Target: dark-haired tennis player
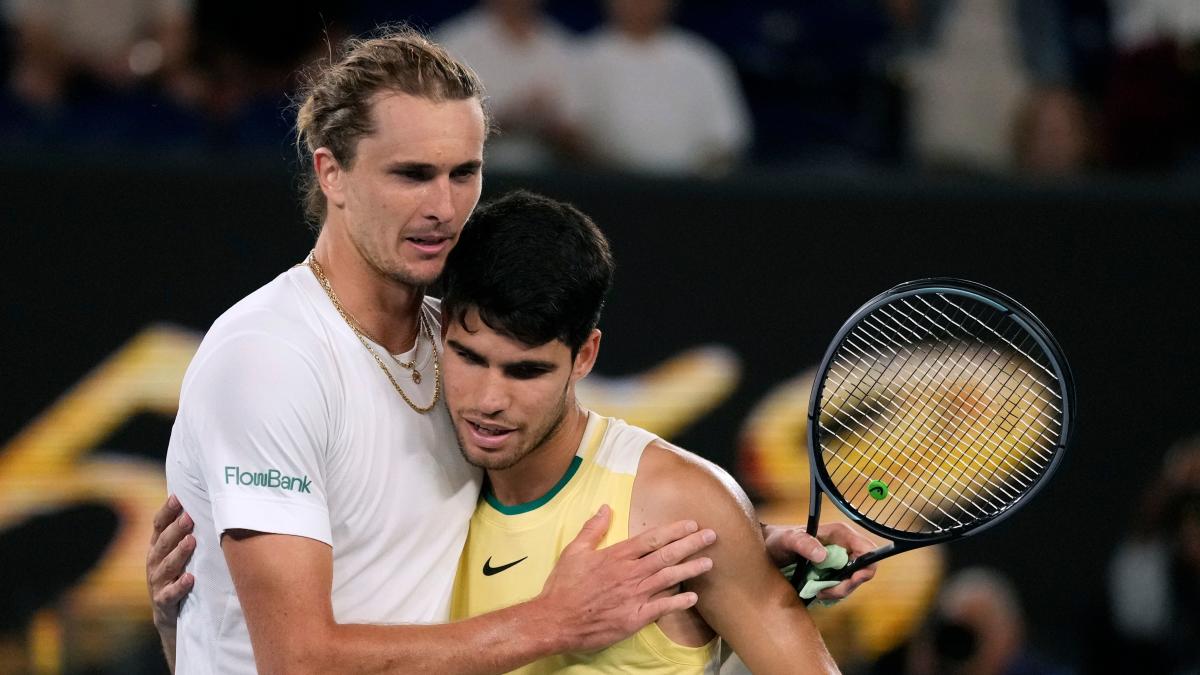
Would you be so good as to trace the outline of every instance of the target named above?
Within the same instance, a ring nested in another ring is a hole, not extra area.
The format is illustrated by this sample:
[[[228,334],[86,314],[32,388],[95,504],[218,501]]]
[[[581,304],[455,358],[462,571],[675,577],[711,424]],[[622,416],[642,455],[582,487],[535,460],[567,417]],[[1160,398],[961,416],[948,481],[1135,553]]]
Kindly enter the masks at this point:
[[[537,597],[544,583],[560,574],[553,568],[561,552],[573,549],[572,536],[602,505],[611,507],[614,520],[603,544],[612,544],[681,518],[692,518],[718,534],[717,542],[704,553],[713,560],[713,570],[682,584],[700,597],[695,607],[666,615],[618,644],[596,652],[563,654],[544,658],[517,671],[523,673],[594,672],[700,674],[717,672],[719,636],[727,641],[754,673],[824,673],[838,670],[801,601],[766,553],[753,507],[735,481],[720,468],[641,429],[585,409],[576,398],[575,388],[596,363],[602,338],[597,326],[614,270],[606,237],[585,215],[569,205],[519,191],[479,209],[450,256],[444,276],[443,317],[446,400],[464,458],[487,471],[484,492],[474,514],[458,574],[453,605],[455,619],[476,616]]]

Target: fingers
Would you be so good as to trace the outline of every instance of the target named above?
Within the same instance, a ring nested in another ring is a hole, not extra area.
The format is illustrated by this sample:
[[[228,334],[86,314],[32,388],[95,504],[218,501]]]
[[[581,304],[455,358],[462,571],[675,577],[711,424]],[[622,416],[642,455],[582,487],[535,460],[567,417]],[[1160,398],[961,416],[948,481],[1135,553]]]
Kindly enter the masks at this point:
[[[153,546],[161,533],[174,521],[176,520],[183,510],[178,498],[172,494],[154,515],[153,522],[153,528],[151,536],[150,543]]]
[[[183,513],[158,533],[147,554],[147,566],[149,570],[153,570],[159,566],[161,562],[177,549],[194,527],[194,523],[188,513]]]
[[[180,603],[194,587],[195,576],[183,571],[195,551],[196,541],[194,535],[186,534],[161,559],[158,563],[152,566],[148,561],[147,581],[153,606],[154,623],[161,629],[174,627]],[[178,530],[179,520],[187,518],[185,514],[165,530],[158,544],[166,542],[171,534]]]
[[[659,570],[644,580],[639,586],[639,590],[652,596],[659,593],[676,587],[683,582],[700,575],[710,570],[713,564],[710,558],[703,557],[669,566]]]
[[[825,544],[835,544],[845,549],[852,560],[876,549],[876,544],[858,530],[843,522],[834,521],[819,525],[816,537],[811,536],[802,528],[769,526],[768,550],[774,560],[789,560],[798,556],[814,564],[824,562],[828,554]],[[862,584],[873,578],[876,568],[872,565],[859,570],[837,585],[820,591],[816,598],[828,602],[844,599]]]
[[[188,573],[181,576],[173,582],[164,586],[152,595],[152,599],[154,606],[154,619],[156,624],[163,628],[174,628],[178,613],[180,603],[191,591],[194,586],[195,579],[192,574]]]
[[[153,569],[150,579],[152,587],[151,592],[153,596],[157,587],[172,583],[181,577],[194,552],[196,544],[194,536],[186,535]]]
[[[846,523],[838,522],[823,523],[818,529],[817,537],[826,543],[838,544],[844,548],[851,554],[851,558],[856,558],[875,549],[877,544]]]
[[[602,508],[564,550],[547,579],[538,600],[555,616],[554,621],[572,641],[570,651],[588,650],[606,646],[626,637],[664,614],[693,606],[698,599],[694,592],[675,594],[678,584],[711,570],[712,560],[706,557],[691,558],[717,539],[713,530],[699,530],[694,521],[683,521],[654,529],[635,538],[598,550],[594,548],[607,531],[612,515],[610,509]]]
[[[819,600],[829,602],[841,600],[847,597],[865,581],[855,581],[853,577],[844,581],[833,587],[820,591],[816,597]]]
[[[660,551],[672,544],[698,533],[699,528],[695,521],[685,520],[651,528],[634,537],[610,547],[609,552],[617,557],[625,559],[634,559],[641,558],[656,551]],[[688,556],[684,556],[665,563],[672,564]],[[715,540],[715,532],[712,539]]]
[[[175,608],[187,595],[191,590],[194,585],[195,577],[190,573],[186,573],[177,578],[171,583],[164,586],[158,590],[154,597],[155,604],[162,608],[168,607]]]
[[[693,592],[685,592],[653,599],[644,604],[639,610],[637,616],[638,621],[643,625],[656,621],[669,613],[688,609],[694,606],[698,600],[698,595]]]
[[[847,597],[863,584],[869,581],[874,577],[876,568],[874,564],[856,571],[848,579],[844,580],[836,586],[822,591],[818,594],[817,599],[828,602],[834,602],[843,599]]]
[[[707,560],[708,568],[691,572],[664,587],[669,586],[702,573],[712,566],[708,558],[701,558],[681,564],[716,541],[716,532],[710,529],[705,529],[669,543],[642,557],[638,562],[638,568],[651,579],[665,571],[675,568],[693,569],[691,563]]]
[[[781,543],[789,552],[815,564],[825,561],[827,555],[827,551],[821,541],[799,529],[791,529],[781,539]]]
[[[607,505],[602,505],[596,514],[586,521],[577,535],[564,549],[563,554],[580,549],[595,550],[603,539],[611,524],[612,516],[611,508]]]

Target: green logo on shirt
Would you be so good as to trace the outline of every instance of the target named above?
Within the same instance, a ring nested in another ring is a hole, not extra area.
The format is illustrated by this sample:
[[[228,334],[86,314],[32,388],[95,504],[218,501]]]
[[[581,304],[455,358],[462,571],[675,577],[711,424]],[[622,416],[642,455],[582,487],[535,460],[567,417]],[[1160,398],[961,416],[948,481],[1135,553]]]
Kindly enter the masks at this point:
[[[276,469],[270,469],[264,472],[241,471],[239,466],[225,466],[225,483],[246,486],[255,486],[281,489],[311,494],[311,482],[307,476],[299,477],[286,476]]]

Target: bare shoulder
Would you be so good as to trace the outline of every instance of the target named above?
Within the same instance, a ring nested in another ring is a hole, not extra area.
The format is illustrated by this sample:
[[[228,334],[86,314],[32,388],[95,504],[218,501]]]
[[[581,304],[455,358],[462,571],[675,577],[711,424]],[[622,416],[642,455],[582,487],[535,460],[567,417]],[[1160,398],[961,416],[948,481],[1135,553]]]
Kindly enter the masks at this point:
[[[631,535],[643,529],[684,519],[696,520],[703,527],[713,527],[719,533],[732,527],[741,528],[747,523],[756,523],[753,507],[744,491],[726,471],[717,465],[675,445],[656,439],[648,444],[642,454],[634,484],[631,507]]]

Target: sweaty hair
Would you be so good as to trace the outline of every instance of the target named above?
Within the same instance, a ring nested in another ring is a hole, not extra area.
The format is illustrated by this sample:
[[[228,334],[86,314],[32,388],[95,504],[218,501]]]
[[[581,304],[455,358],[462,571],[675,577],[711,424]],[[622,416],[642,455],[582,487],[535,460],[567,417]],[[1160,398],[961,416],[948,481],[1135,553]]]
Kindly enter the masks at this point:
[[[556,339],[566,343],[574,357],[597,324],[612,280],[614,264],[607,238],[588,217],[571,205],[525,191],[516,191],[477,208],[448,258],[443,278],[444,292],[442,306],[444,323],[456,321],[465,328],[465,316],[473,307],[489,328],[529,346],[539,346]]]
[[[453,58],[442,48],[412,28],[400,26],[384,28],[376,37],[350,39],[342,45],[337,58],[315,66],[302,74],[296,123],[296,143],[302,166],[305,215],[315,230],[319,230],[326,214],[326,202],[312,166],[313,152],[322,147],[328,148],[340,164],[350,168],[354,162],[357,142],[374,131],[370,114],[375,95],[381,92],[399,92],[437,102],[472,99],[483,100],[483,86],[475,72],[467,65]]]

